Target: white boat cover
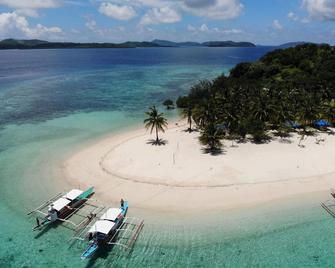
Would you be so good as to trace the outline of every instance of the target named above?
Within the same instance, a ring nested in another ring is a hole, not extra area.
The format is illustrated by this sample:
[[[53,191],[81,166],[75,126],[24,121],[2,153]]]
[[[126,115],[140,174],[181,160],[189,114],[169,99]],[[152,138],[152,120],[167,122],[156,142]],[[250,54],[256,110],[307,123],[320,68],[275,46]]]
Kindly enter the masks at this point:
[[[121,213],[123,211],[119,208],[110,208],[99,218],[102,220],[116,221],[116,220]]]
[[[97,232],[102,233],[107,235],[112,229],[114,227],[115,223],[110,221],[104,220],[99,220],[89,229],[88,233],[93,233]]]
[[[70,199],[68,200],[73,200],[75,199],[83,193],[83,191],[76,189],[74,189],[72,190],[63,196],[65,198]]]
[[[62,197],[62,198],[59,199],[54,202],[53,203],[53,208],[58,211],[59,211],[70,203],[71,201],[67,199]]]

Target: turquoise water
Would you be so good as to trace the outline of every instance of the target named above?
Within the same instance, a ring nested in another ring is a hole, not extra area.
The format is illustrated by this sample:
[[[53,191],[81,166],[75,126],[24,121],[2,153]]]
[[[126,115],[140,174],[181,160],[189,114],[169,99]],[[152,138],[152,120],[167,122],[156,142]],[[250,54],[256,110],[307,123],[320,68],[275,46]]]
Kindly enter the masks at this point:
[[[265,48],[247,49],[216,49],[198,48],[188,49],[165,49],[111,50],[54,50],[32,51],[0,51],[0,170],[0,267],[220,267],[332,267],[335,258],[333,246],[334,242],[335,222],[319,208],[319,200],[328,198],[322,193],[291,200],[237,211],[213,212],[199,219],[178,218],[165,225],[154,221],[147,221],[142,233],[131,254],[127,254],[116,248],[100,253],[99,257],[88,262],[83,262],[79,259],[84,246],[76,245],[71,247],[67,241],[72,233],[61,224],[43,233],[31,232],[34,221],[27,218],[26,213],[51,195],[68,188],[61,178],[62,159],[76,150],[107,134],[126,130],[142,124],[144,110],[153,103],[159,105],[165,98],[174,98],[186,92],[196,81],[206,78],[212,78],[228,70],[240,61],[256,59],[269,50]],[[165,111],[169,117],[176,117],[176,111]]]

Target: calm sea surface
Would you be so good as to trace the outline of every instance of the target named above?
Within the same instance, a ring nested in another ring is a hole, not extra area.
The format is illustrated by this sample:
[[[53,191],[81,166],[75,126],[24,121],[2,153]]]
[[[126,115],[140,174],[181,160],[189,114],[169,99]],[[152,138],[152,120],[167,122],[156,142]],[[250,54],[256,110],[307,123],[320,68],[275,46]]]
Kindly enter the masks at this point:
[[[60,225],[43,233],[35,233],[30,230],[35,221],[27,219],[26,213],[45,199],[68,187],[60,178],[62,159],[81,146],[107,134],[134,127],[142,122],[144,111],[152,104],[160,105],[163,100],[185,94],[193,84],[202,79],[211,79],[222,73],[226,73],[239,62],[256,60],[272,48],[158,48],[136,49],[92,49],[0,51],[0,246],[0,267],[251,267],[335,267],[335,221],[323,212],[314,200],[322,197],[303,197],[299,200],[294,200],[242,210],[238,212],[212,213],[208,221],[203,219],[193,226],[185,225],[182,220],[171,226],[147,222],[143,231],[131,254],[126,254],[117,249],[101,253],[99,257],[88,262],[82,262],[79,257],[84,247],[71,245],[67,242],[71,232]],[[176,111],[170,111],[168,117],[176,117]]]

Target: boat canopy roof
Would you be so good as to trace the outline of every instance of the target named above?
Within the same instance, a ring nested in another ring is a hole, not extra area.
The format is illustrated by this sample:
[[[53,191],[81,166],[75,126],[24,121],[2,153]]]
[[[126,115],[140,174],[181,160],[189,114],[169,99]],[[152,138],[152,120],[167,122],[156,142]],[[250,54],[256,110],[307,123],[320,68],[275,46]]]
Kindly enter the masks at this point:
[[[106,235],[111,231],[115,224],[116,223],[106,220],[99,220],[89,229],[88,233],[94,233],[98,232]]]
[[[116,221],[120,214],[121,214],[122,210],[119,208],[109,208],[100,218],[101,220]]]
[[[69,204],[71,201],[65,198],[62,197],[60,198],[54,202],[53,201],[52,206],[55,210],[59,211]]]
[[[76,189],[74,189],[72,190],[63,196],[63,197],[72,201],[80,196],[83,192],[83,191]]]

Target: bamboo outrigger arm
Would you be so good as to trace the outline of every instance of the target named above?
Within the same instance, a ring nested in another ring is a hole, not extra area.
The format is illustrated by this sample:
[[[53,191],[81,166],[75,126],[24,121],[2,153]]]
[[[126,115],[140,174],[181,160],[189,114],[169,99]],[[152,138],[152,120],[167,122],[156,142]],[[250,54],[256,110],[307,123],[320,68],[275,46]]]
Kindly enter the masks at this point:
[[[127,250],[131,250],[131,249],[135,243],[144,225],[144,220],[140,220],[136,218],[132,217],[127,217],[126,219],[125,217],[125,222],[118,228],[116,233],[112,236],[108,244],[112,245],[116,245],[124,247]],[[127,239],[128,243],[125,244],[120,242],[112,242],[110,241],[114,241],[115,238],[119,236],[120,232],[124,231],[122,232],[124,232],[119,239],[119,240],[123,238]],[[130,225],[131,226],[135,226],[135,228],[133,229],[129,227],[126,227]],[[131,235],[128,239],[126,235],[127,234],[130,233]],[[126,221],[130,219],[131,221],[129,222]]]
[[[323,207],[327,213],[328,212],[331,216],[335,218],[335,210],[330,207],[335,207],[335,204],[328,205],[324,202],[322,202],[321,205],[322,209]]]
[[[40,209],[45,207],[52,203],[54,200],[62,196],[65,193],[58,193],[58,194],[51,198],[47,201],[45,202],[41,205],[36,208],[27,214],[28,215],[30,215],[36,212],[38,212],[44,214],[46,213],[41,212]]]

